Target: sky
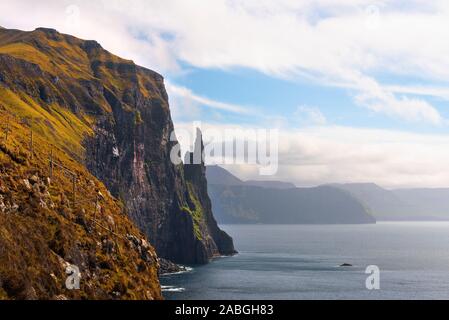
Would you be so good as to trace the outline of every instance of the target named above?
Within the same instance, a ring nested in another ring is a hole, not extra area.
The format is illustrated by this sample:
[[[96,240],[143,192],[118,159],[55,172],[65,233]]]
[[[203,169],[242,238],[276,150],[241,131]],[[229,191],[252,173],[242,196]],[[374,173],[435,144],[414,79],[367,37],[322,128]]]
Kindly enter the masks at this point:
[[[206,126],[217,128],[227,127],[278,129],[280,133],[279,172],[273,177],[261,177],[254,165],[225,166],[243,179],[269,179],[289,181],[299,186],[311,186],[328,183],[373,182],[387,188],[424,187],[449,187],[449,2],[445,1],[285,0],[270,1],[266,0],[103,0],[46,0],[38,1],[16,0],[0,0],[0,19],[2,27],[30,30],[43,26],[86,39],[96,39],[107,50],[158,72],[164,75],[176,128],[192,127],[192,121],[200,121]]]

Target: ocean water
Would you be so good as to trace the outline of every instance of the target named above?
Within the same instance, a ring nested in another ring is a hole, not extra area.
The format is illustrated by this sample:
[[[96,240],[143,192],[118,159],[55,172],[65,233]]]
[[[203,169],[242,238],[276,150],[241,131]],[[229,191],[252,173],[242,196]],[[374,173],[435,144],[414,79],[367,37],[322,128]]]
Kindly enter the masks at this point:
[[[240,252],[237,256],[219,258],[205,266],[193,267],[189,272],[161,277],[161,282],[165,299],[184,299],[188,300],[219,299],[244,300],[253,299],[411,299],[449,299],[449,222],[399,222],[397,223],[379,223],[375,225],[228,225],[220,226],[234,238],[236,248]],[[367,290],[365,282],[369,275],[365,274],[366,266],[375,265],[380,268],[380,290]],[[339,267],[344,263],[349,263],[354,267]]]

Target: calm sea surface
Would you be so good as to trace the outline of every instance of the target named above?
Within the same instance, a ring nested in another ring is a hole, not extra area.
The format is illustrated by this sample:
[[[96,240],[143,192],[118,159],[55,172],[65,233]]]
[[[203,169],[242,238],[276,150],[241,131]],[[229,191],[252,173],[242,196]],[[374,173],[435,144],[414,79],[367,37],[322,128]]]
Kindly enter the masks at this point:
[[[195,267],[188,273],[164,276],[161,281],[166,299],[317,299],[449,299],[449,222],[402,222],[400,223],[379,223],[375,225],[288,225],[226,225],[221,227],[234,238],[239,255],[232,257],[220,258],[205,266]],[[367,290],[365,284],[366,279],[365,268],[370,265],[377,265],[380,269],[380,290]],[[344,263],[350,264],[354,267],[338,267]]]

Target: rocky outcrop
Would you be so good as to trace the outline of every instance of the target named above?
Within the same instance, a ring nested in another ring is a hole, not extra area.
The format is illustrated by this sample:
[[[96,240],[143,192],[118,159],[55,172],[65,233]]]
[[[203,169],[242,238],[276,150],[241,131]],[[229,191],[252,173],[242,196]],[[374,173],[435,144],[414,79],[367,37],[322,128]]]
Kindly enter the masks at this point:
[[[85,41],[50,29],[40,28],[30,32],[4,29],[0,31],[0,95],[7,109],[19,114],[36,130],[36,134],[62,150],[79,164],[83,164],[96,177],[104,183],[113,196],[121,201],[127,214],[146,235],[161,257],[182,264],[206,263],[214,255],[231,253],[232,241],[221,232],[214,222],[205,197],[197,192],[202,192],[205,185],[204,180],[186,182],[183,164],[176,165],[171,162],[170,153],[177,142],[169,139],[174,130],[163,77],[155,72],[136,65],[131,61],[119,58],[105,50],[95,41]],[[205,204],[207,213],[202,217],[194,216],[197,208],[192,202],[193,198]],[[12,154],[16,163],[25,163],[26,159],[19,154]],[[7,203],[3,201],[4,210],[10,210]],[[201,234],[195,227],[201,222]]]
[[[201,131],[197,129],[194,151],[186,154],[184,170],[187,187],[189,193],[188,200],[189,206],[195,208],[193,209],[200,213],[201,219],[194,219],[195,229],[202,239],[208,256],[227,255],[231,255],[236,253],[234,247],[232,238],[223,231],[219,229],[216,221],[213,215],[211,202],[208,193],[206,174],[206,169],[203,156],[204,148]],[[201,163],[197,163],[195,159],[199,159]]]
[[[161,257],[178,263],[189,264],[205,264],[214,256],[234,253],[232,239],[219,229],[213,217],[207,193],[207,183],[203,170],[188,175],[189,179],[185,179],[183,165],[174,165],[169,155],[178,142],[169,140],[174,130],[162,76],[150,70],[125,62],[112,66],[93,59],[92,68],[96,78],[102,79],[105,75],[104,69],[114,69],[109,72],[128,84],[125,90],[110,90],[103,88],[103,95],[112,112],[106,116],[98,117],[93,136],[85,141],[88,168],[105,183],[114,195],[123,201],[130,216],[141,230],[145,232]],[[98,51],[105,51],[97,44],[85,43],[84,48],[89,56],[98,57]],[[200,217],[190,214],[197,209],[191,198],[198,198],[205,207],[204,216]],[[201,224],[201,233],[196,231]]]
[[[174,263],[168,260],[161,258],[159,258],[159,267],[160,265],[159,272],[159,276],[166,275],[185,272],[186,272],[187,268],[184,266],[177,264]]]
[[[145,97],[140,90],[138,82],[125,96],[119,97],[112,92],[105,91],[105,96],[112,108],[112,114],[100,120],[94,128],[95,135],[86,141],[87,166],[96,176],[104,182],[115,196],[123,200],[130,216],[147,235],[161,257],[181,264],[206,264],[213,256],[234,254],[232,239],[219,229],[213,217],[207,191],[207,183],[204,173],[204,164],[199,168],[191,168],[173,164],[170,158],[170,153],[177,143],[169,140],[174,130],[162,77],[151,71],[136,66],[120,67],[131,74],[140,74],[140,78],[147,77],[147,90],[153,92],[152,97]],[[193,199],[197,199],[204,209],[200,209]],[[199,210],[205,213],[201,216],[195,215]]]

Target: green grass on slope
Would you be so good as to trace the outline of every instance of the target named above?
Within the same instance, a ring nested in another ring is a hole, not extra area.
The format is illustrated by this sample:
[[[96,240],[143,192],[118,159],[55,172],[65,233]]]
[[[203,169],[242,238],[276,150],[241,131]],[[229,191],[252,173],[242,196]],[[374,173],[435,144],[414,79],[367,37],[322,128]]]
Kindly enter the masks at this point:
[[[51,105],[47,108],[44,108],[39,105],[30,97],[24,94],[22,97],[8,89],[0,87],[0,104],[4,106],[6,110],[17,117],[27,121],[35,133],[50,141],[57,146],[75,153],[79,155],[83,154],[84,150],[82,143],[85,136],[92,134],[91,124],[87,120],[83,121],[78,118],[70,111],[55,104]]]
[[[197,239],[199,240],[203,240],[203,236],[201,230],[204,223],[204,214],[202,206],[200,202],[197,198],[194,191],[193,187],[191,183],[187,183],[187,186],[189,194],[190,202],[194,204],[194,208],[190,208],[186,206],[182,208],[183,211],[191,216],[193,220],[194,233]]]

